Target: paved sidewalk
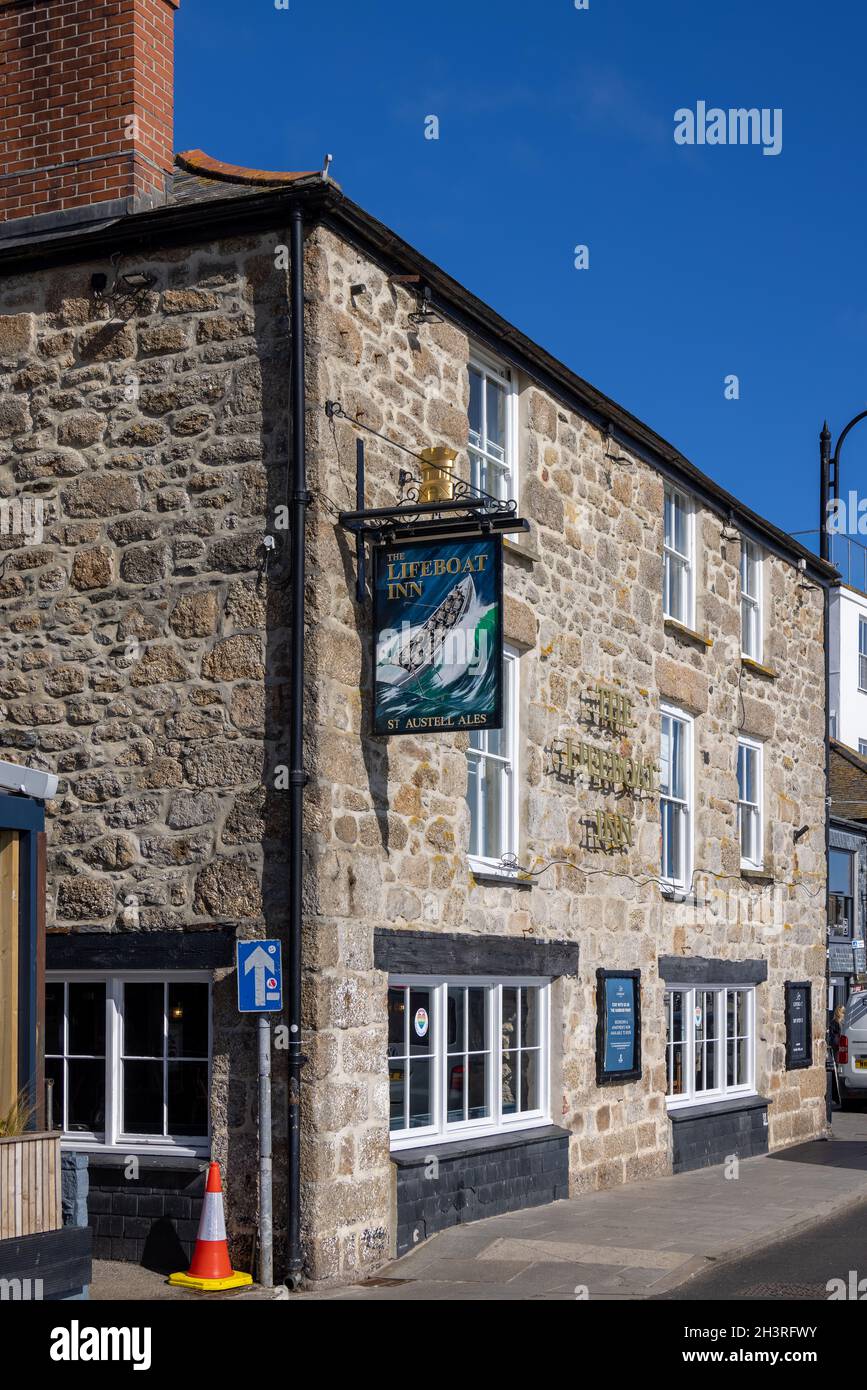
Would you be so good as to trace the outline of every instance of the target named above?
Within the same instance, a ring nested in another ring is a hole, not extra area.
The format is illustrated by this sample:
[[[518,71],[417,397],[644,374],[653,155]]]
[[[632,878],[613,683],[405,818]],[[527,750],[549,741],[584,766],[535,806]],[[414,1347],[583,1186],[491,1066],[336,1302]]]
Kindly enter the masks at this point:
[[[662,1295],[717,1263],[789,1237],[867,1199],[867,1110],[834,1115],[834,1139],[803,1144],[771,1156],[742,1161],[737,1180],[726,1179],[721,1167],[629,1185],[454,1228],[430,1239],[416,1250],[383,1269],[376,1280],[336,1290],[296,1294],[255,1288],[238,1293],[203,1295],[168,1286],[163,1275],[131,1265],[95,1261],[91,1297],[97,1300],[198,1300],[289,1297],[291,1301],[376,1300],[485,1300],[642,1299]]]
[[[867,1198],[867,1112],[835,1114],[833,1140],[807,1143],[770,1156],[742,1161],[737,1180],[727,1179],[721,1167],[629,1185],[444,1231],[380,1272],[392,1284],[372,1282],[339,1290],[295,1297],[335,1300],[467,1300],[642,1299],[661,1295],[714,1264],[795,1234]]]

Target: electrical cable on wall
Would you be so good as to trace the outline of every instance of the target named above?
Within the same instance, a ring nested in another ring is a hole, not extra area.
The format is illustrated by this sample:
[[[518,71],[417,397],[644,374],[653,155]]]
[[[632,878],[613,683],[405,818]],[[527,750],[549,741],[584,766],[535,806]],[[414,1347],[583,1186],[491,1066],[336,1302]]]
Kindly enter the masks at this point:
[[[503,855],[499,864],[503,870],[517,873],[518,881],[536,880],[553,867],[567,867],[587,877],[600,875],[625,879],[641,887],[656,883],[661,889],[670,887],[667,881],[656,875],[637,876],[628,872],[598,868],[587,869],[567,859],[554,859],[546,862],[539,869],[521,868],[514,855]],[[770,888],[783,887],[804,890],[810,898],[814,898],[825,892],[823,887],[813,892],[802,882],[773,879],[769,882],[752,884],[762,893]],[[723,874],[708,870],[695,869],[691,876],[689,889],[683,893],[684,899],[695,892],[695,878],[702,876],[720,881],[744,882],[741,874]]]

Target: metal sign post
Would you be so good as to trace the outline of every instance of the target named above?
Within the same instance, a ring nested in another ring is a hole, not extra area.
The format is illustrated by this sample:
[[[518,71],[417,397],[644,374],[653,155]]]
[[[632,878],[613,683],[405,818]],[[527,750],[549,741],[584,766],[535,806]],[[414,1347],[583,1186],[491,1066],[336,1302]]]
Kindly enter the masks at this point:
[[[258,1017],[258,1057],[260,1194],[259,1225],[260,1240],[259,1251],[259,1273],[260,1283],[267,1288],[273,1287],[273,1172],[272,1149],[271,1094],[271,1026],[267,1015],[263,1014]]]
[[[260,1191],[259,1196],[259,1282],[266,1288],[273,1287],[273,1178],[271,1088],[271,1028],[268,1013],[283,1011],[281,949],[279,941],[237,941],[237,982],[239,1011],[258,1014],[258,1070]]]

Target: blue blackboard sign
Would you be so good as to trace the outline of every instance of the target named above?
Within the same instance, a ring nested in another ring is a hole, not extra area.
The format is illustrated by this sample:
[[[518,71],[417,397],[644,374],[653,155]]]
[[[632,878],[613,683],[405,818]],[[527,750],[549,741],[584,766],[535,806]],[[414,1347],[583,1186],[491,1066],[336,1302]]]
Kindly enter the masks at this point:
[[[597,1085],[618,1084],[639,1079],[641,1074],[640,996],[640,971],[615,971],[597,970]]]

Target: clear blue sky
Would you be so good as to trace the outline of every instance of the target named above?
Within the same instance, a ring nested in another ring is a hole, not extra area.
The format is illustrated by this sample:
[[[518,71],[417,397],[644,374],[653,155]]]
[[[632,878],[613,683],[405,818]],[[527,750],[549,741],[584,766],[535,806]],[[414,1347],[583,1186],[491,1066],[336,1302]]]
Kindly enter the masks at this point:
[[[319,168],[326,150],[334,154],[333,175],[347,193],[596,386],[646,421],[711,476],[788,531],[817,525],[817,433],[826,414],[835,432],[867,402],[867,102],[867,6],[854,0],[592,0],[585,12],[568,0],[294,0],[285,11],[269,0],[183,0],[177,16],[176,144],[240,164],[281,169]],[[757,147],[677,147],[673,112],[701,100],[710,106],[783,108],[783,152],[770,158]],[[867,423],[847,441],[842,485],[867,488]],[[424,120],[434,113],[440,120],[440,140],[424,139]],[[573,248],[589,245],[590,270],[575,270]],[[724,377],[739,376],[740,400],[724,399]]]

